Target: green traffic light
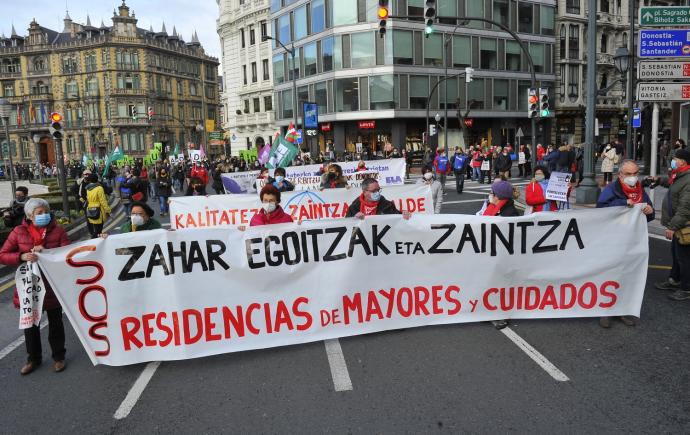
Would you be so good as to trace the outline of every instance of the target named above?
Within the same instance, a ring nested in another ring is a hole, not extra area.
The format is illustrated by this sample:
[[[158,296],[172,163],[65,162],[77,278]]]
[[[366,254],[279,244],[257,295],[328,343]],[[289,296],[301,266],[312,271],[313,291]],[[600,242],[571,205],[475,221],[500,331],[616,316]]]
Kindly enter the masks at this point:
[[[550,115],[550,111],[547,109],[543,110],[541,110],[541,117],[548,117]]]
[[[426,28],[425,26],[425,32],[428,36],[428,34],[432,34],[433,32],[433,28],[431,26],[427,26]]]

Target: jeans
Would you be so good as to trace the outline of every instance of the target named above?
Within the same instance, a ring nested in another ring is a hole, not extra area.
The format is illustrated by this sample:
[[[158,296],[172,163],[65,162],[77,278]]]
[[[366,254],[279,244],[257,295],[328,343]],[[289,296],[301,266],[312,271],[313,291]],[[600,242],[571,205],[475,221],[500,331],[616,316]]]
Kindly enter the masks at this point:
[[[472,178],[474,181],[478,181],[481,178],[482,174],[480,167],[473,167],[473,171]]]
[[[461,171],[455,171],[456,186],[456,190],[458,193],[462,193],[464,186],[464,182],[465,174],[464,170],[459,170]]]
[[[62,309],[60,307],[50,310],[46,310],[48,321],[49,334],[48,338],[52,353],[52,357],[54,361],[64,361],[66,352],[65,347],[65,334],[62,316]],[[40,363],[42,359],[42,350],[40,334],[40,327],[33,326],[24,330],[25,341],[29,362]]]
[[[168,202],[168,197],[162,196],[158,196],[160,209],[160,213],[167,213],[168,211],[168,207],[167,200]]]
[[[491,184],[491,170],[484,170],[486,171],[481,171],[481,174],[479,182],[483,184],[484,183],[484,179],[486,176],[488,180],[488,184]]]
[[[445,191],[445,186],[447,178],[447,174],[444,172],[445,173],[437,174],[438,179],[441,184],[442,188],[442,191]]]
[[[674,236],[672,240],[672,247],[671,245],[673,262],[670,277],[680,282],[680,290],[690,291],[690,245],[682,245],[678,242],[678,238]]]

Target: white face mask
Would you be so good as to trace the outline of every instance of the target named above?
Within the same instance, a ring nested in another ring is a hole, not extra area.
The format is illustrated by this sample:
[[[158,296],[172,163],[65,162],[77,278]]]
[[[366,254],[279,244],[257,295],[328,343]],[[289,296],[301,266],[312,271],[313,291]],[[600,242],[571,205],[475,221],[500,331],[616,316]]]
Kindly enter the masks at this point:
[[[137,226],[137,227],[142,225],[145,223],[143,217],[138,215],[131,215],[131,223],[133,226]]]
[[[638,181],[638,177],[636,176],[630,176],[623,178],[623,182],[629,186],[632,187],[636,186],[636,185]]]
[[[262,207],[266,213],[272,213],[277,208],[277,204],[273,202],[265,202],[267,203],[262,203]]]
[[[426,172],[423,176],[424,179],[427,180],[427,181],[432,179],[433,177],[433,173],[430,172]]]
[[[490,194],[489,193],[488,198],[489,203],[493,204],[495,201],[495,196],[494,194]]]

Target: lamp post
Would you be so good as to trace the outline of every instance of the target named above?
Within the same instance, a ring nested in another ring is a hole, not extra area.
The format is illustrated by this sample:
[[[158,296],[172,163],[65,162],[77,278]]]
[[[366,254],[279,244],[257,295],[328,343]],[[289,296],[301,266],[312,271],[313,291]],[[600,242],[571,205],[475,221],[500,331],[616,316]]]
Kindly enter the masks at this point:
[[[634,159],[634,141],[632,123],[634,112],[634,104],[635,96],[634,92],[635,78],[634,70],[635,62],[635,19],[636,1],[629,0],[629,15],[630,27],[628,36],[629,56],[628,83],[627,91],[628,109],[627,113],[628,119],[626,130],[627,148],[628,158]]]
[[[634,147],[632,146],[631,127],[633,95],[628,86],[628,80],[630,80],[628,73],[631,69],[631,54],[627,47],[618,47],[614,55],[614,65],[618,72],[622,75],[621,80],[624,91],[628,100],[628,111],[627,115],[628,121],[626,124],[626,157],[630,159],[634,159]]]
[[[12,110],[12,106],[7,99],[0,99],[0,118],[2,118],[4,125],[5,135],[6,141],[8,145],[9,171],[11,183],[12,193],[16,192],[16,182],[14,176],[14,167],[13,163],[11,145],[9,133],[9,118]]]
[[[290,54],[292,63],[292,72],[293,102],[293,124],[295,129],[297,129],[297,93],[296,82],[295,59],[295,52],[294,41],[289,49],[277,38],[267,35],[262,36],[262,41],[272,40],[279,44],[286,52]]]

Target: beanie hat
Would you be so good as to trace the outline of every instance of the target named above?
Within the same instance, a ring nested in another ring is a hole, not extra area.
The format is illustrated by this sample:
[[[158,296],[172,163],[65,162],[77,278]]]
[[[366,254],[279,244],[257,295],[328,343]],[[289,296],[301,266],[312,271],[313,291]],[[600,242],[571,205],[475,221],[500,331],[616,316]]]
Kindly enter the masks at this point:
[[[686,149],[679,149],[675,151],[674,158],[683,159],[686,163],[690,164],[690,152]]]
[[[513,189],[512,185],[508,182],[503,180],[497,180],[492,184],[491,188],[494,194],[498,199],[502,200],[513,199]]]

